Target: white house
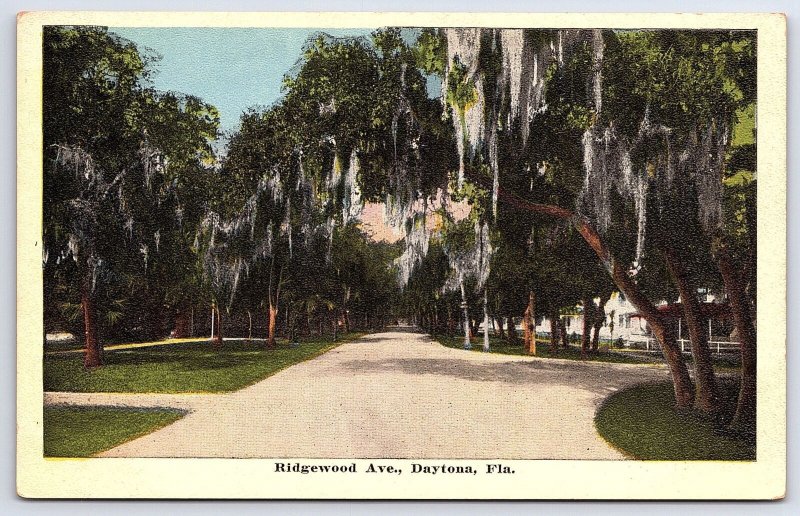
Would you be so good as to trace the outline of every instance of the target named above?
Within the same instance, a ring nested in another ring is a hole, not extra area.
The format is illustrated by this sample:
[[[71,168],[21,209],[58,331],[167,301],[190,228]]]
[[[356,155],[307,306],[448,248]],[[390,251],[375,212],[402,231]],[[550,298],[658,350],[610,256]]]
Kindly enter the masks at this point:
[[[619,292],[614,292],[605,306],[605,321],[600,330],[601,341],[621,341],[627,347],[634,347],[657,351],[658,346],[645,320],[631,303]],[[712,349],[720,352],[738,349],[738,344],[730,339],[732,329],[726,304],[716,302],[719,298],[705,289],[697,289],[703,303],[702,311],[706,313],[710,342]],[[688,332],[682,319],[680,308],[680,297],[672,304],[663,299],[657,306],[667,318],[674,321],[682,348],[687,351],[689,347]],[[566,321],[568,334],[572,336],[581,336],[583,332],[583,320],[582,307],[577,304],[573,314],[562,316]],[[536,332],[550,335],[551,327],[549,319],[543,318],[537,321]],[[600,302],[596,297],[595,302]]]

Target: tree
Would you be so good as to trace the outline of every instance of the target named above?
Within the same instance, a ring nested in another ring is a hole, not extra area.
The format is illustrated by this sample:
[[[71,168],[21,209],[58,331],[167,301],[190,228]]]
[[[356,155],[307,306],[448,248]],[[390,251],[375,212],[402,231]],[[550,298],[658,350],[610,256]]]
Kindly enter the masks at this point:
[[[111,288],[126,284],[121,279],[128,271],[138,268],[147,271],[152,255],[160,250],[163,235],[168,231],[156,207],[174,206],[176,179],[186,161],[181,162],[180,152],[186,152],[186,145],[203,146],[216,134],[215,110],[195,99],[189,99],[181,106],[146,86],[152,59],[140,53],[134,45],[113,35],[101,27],[47,27],[44,36],[43,69],[44,77],[44,264],[46,284],[60,283],[80,295],[86,347],[85,367],[96,367],[102,364],[102,343],[99,333],[98,310],[113,301]],[[171,137],[176,144],[167,155],[158,146],[167,144]],[[196,123],[194,130],[178,129],[179,121]],[[168,157],[177,163],[174,175]]]
[[[625,231],[611,232],[612,213],[633,209],[637,230],[633,267],[642,255],[647,218],[648,192],[670,191],[672,174],[659,142],[668,139],[673,148],[684,148],[699,166],[685,167],[688,180],[706,201],[699,203],[698,219],[705,222],[718,220],[717,196],[719,181],[717,164],[724,158],[725,146],[718,143],[727,126],[715,113],[720,111],[724,119],[738,100],[723,83],[719,60],[703,65],[714,45],[730,36],[719,32],[694,39],[687,32],[676,35],[690,43],[673,52],[650,33],[616,33],[596,31],[537,32],[469,29],[447,29],[448,101],[457,106],[462,175],[480,183],[486,170],[493,174],[491,203],[504,199],[520,208],[569,220],[603,262],[617,285],[645,317],[660,343],[673,374],[677,405],[684,408],[693,404],[693,387],[670,326],[628,273]],[[498,158],[504,139],[513,151],[507,155],[529,159],[527,166],[517,166],[517,170],[535,171],[550,168],[567,172],[558,183],[564,184],[578,209],[565,208],[563,202],[532,202],[504,189],[503,164]],[[567,145],[566,152],[547,162],[534,145],[527,145],[538,116],[514,123],[522,101],[528,113],[541,111],[563,117],[562,125],[583,131],[579,146]],[[580,148],[586,187],[569,188],[570,178],[582,175],[570,172],[570,149]],[[686,74],[686,81],[660,80],[662,74]],[[531,71],[526,63],[534,56],[542,60],[537,70]],[[551,102],[543,109],[542,94],[546,92]],[[589,81],[591,89],[569,87]],[[703,157],[702,148],[710,152],[711,160]],[[696,360],[704,361],[703,353],[697,353]],[[665,92],[665,84],[678,90]],[[616,198],[610,188],[620,193]]]

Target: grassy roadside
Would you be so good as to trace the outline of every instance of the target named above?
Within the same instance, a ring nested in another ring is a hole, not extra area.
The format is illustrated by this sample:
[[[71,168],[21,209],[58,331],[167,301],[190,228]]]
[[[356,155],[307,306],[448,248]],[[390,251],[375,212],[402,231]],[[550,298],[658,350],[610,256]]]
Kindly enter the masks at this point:
[[[278,341],[275,349],[265,350],[263,341],[225,341],[221,349],[217,350],[206,340],[138,348],[110,350],[104,354],[105,366],[88,372],[83,367],[81,354],[47,355],[44,360],[44,391],[172,393],[199,392],[230,392],[248,386],[292,365],[315,357],[343,343],[361,337],[364,333],[351,333],[333,342],[330,337],[321,337],[303,342],[297,347],[291,347],[287,341]]]
[[[674,409],[674,395],[670,382],[635,386],[616,393],[607,398],[595,415],[595,423],[598,433],[613,446],[636,459],[645,460],[697,460],[742,461],[755,460],[756,452],[755,443],[745,439],[719,433],[713,420],[691,412],[679,412]],[[724,414],[729,416],[735,408],[737,385],[733,382],[725,382],[721,384],[725,398]]]
[[[181,418],[184,414],[178,410],[158,409],[134,409],[87,407],[44,407],[44,457],[88,457],[168,425]]]
[[[635,355],[604,351],[596,353],[587,355],[586,361],[591,361],[613,363],[641,364],[652,363],[652,361]],[[553,358],[573,360],[581,360],[580,348],[571,345],[567,349],[559,348],[557,353],[551,353],[549,341],[541,341],[537,339],[537,358]],[[490,336],[490,353],[513,355],[529,356],[521,341],[511,343],[505,339]],[[463,350],[463,337],[435,336],[434,340],[447,347]],[[472,351],[482,352],[482,339],[472,339]]]

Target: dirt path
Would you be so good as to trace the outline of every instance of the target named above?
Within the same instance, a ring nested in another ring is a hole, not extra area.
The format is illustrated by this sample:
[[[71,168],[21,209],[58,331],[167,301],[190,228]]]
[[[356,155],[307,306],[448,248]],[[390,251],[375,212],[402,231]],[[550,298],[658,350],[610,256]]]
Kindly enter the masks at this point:
[[[174,406],[191,411],[187,416],[173,424],[101,454],[108,457],[229,457],[388,458],[623,459],[597,435],[592,421],[597,405],[610,393],[630,384],[668,379],[668,372],[662,367],[593,363],[467,352],[443,347],[423,335],[401,332],[373,334],[341,346],[313,360],[298,364],[254,385],[231,394],[201,395],[62,395],[61,403],[80,402],[79,396],[94,397],[94,404],[134,403],[138,406]]]

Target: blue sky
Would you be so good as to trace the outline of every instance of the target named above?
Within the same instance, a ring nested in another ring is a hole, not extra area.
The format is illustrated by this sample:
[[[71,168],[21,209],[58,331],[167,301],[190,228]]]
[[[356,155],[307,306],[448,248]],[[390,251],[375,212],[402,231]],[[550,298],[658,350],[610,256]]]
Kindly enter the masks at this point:
[[[225,28],[111,28],[109,30],[136,43],[140,49],[150,48],[162,56],[161,61],[155,64],[153,82],[157,89],[196,95],[220,109],[221,129],[229,131],[237,128],[240,114],[249,107],[255,105],[268,106],[279,98],[283,75],[291,69],[300,57],[303,46],[309,36],[322,31],[337,37],[367,35],[374,29]]]

